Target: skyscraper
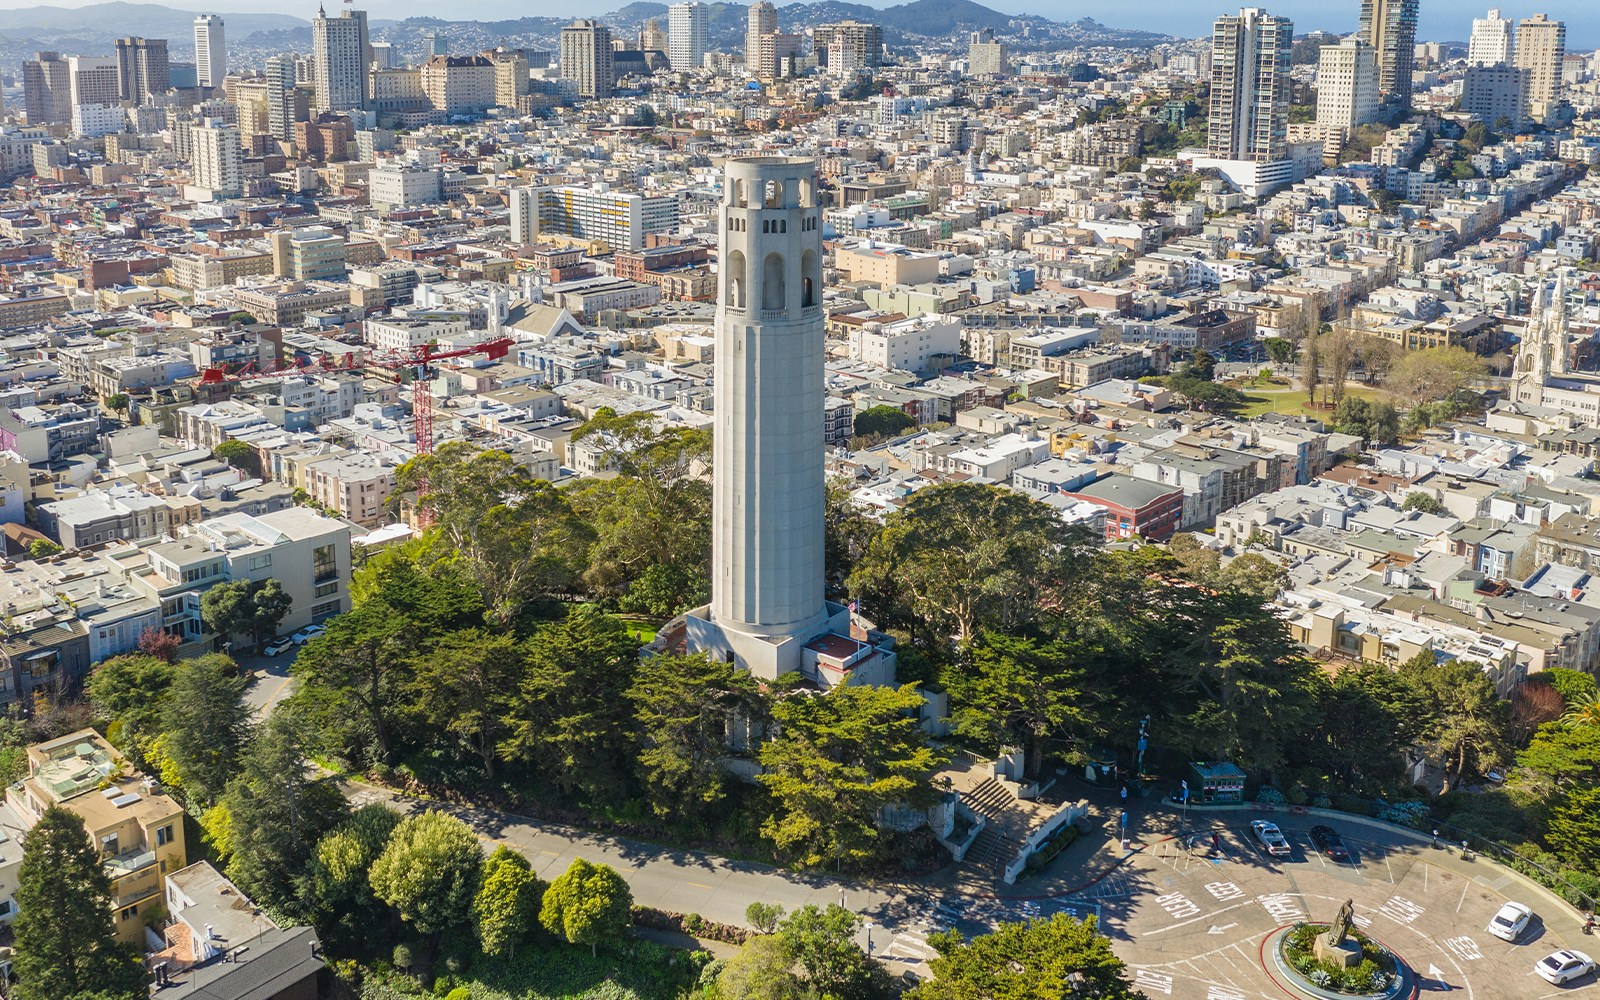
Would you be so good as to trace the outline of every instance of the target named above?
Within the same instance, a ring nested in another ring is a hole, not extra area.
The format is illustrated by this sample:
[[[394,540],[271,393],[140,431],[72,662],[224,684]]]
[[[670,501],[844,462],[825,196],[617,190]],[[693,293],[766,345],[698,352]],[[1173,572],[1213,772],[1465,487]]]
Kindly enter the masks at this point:
[[[204,88],[221,87],[227,72],[227,53],[223,20],[219,15],[205,14],[194,18],[194,31],[197,86]]]
[[[756,0],[749,8],[747,16],[747,26],[745,52],[747,67],[757,56],[761,47],[760,36],[776,33],[777,29],[776,9],[770,0]]]
[[[143,104],[148,97],[166,93],[170,88],[170,78],[167,41],[163,39],[148,39],[140,37],[118,38],[115,43],[119,85],[119,100],[138,105]]]
[[[1376,51],[1379,71],[1379,88],[1383,97],[1406,108],[1410,108],[1412,93],[1412,75],[1415,59],[1415,40],[1418,16],[1418,0],[1362,0],[1358,37]]]
[[[881,25],[851,20],[816,26],[813,36],[814,47],[820,65],[836,68],[843,64],[856,68],[878,66],[882,63],[883,33]]]
[[[1290,62],[1293,26],[1288,18],[1271,15],[1258,8],[1242,8],[1237,15],[1223,15],[1216,20],[1213,33],[1208,145],[1210,155],[1219,159],[1270,162],[1284,159],[1287,154],[1287,130],[1290,93]]]
[[[707,24],[708,10],[705,4],[692,0],[671,5],[668,11],[668,52],[671,68],[675,71],[697,70],[702,65],[707,47]]]
[[[1559,103],[1562,67],[1565,54],[1565,22],[1551,20],[1542,12],[1520,22],[1517,27],[1514,62],[1517,67],[1527,71],[1526,90],[1526,116],[1536,122],[1543,122]]]
[[[1347,133],[1356,126],[1375,120],[1379,105],[1378,70],[1375,50],[1357,38],[1345,38],[1340,44],[1320,47],[1316,94],[1317,123],[1323,130]]]
[[[328,18],[321,7],[313,21],[313,76],[314,90],[313,109],[318,112],[339,111],[366,107],[368,55],[369,44],[365,11],[344,10],[338,18]]]
[[[119,66],[116,58],[73,56],[68,58],[70,97],[72,107],[115,105],[119,100]]]
[[[1003,43],[996,41],[993,29],[987,28],[971,33],[969,37],[968,55],[969,73],[976,77],[994,76],[1004,73],[1006,69],[1006,50]]]
[[[610,29],[597,21],[581,19],[562,29],[560,40],[559,65],[561,77],[576,81],[580,97],[603,99],[611,97],[615,78],[613,49]]]
[[[55,51],[37,52],[35,59],[26,61],[23,67],[24,107],[29,125],[71,121],[72,89],[70,62]]]
[[[1474,66],[1493,66],[1499,64],[1511,65],[1513,57],[1513,22],[1508,18],[1501,18],[1499,9],[1490,9],[1485,18],[1473,19],[1468,54],[1468,64]]]
[[[292,141],[294,137],[294,127],[296,119],[294,98],[295,76],[294,60],[292,56],[281,55],[267,58],[265,74],[267,87],[268,129],[273,137],[282,141]]]
[[[765,681],[795,670],[822,686],[893,682],[893,654],[854,622],[850,610],[824,600],[824,328],[821,301],[821,221],[815,161],[803,158],[748,157],[727,162],[720,208],[721,245],[715,335],[712,601],[709,606],[689,612],[685,620],[686,646],[733,662]]]
[[[538,243],[540,234],[539,209],[539,190],[532,186],[510,188],[509,194],[509,237],[513,241],[524,245]]]

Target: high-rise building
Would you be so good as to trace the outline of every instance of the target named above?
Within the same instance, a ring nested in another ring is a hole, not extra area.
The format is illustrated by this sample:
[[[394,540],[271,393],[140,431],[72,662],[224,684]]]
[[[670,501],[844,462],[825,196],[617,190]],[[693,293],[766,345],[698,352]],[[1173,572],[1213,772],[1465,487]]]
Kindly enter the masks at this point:
[[[192,185],[210,192],[214,199],[238,197],[243,193],[243,154],[239,128],[212,117],[190,131],[192,150]]]
[[[721,242],[715,334],[712,600],[709,606],[690,611],[686,619],[687,647],[733,662],[765,681],[793,671],[822,686],[892,681],[894,656],[856,623],[850,610],[824,599],[824,319],[822,309],[821,209],[818,204],[816,162],[803,158],[751,157],[727,162],[720,211]]]
[[[1373,48],[1377,54],[1380,92],[1383,98],[1406,108],[1410,108],[1412,93],[1412,75],[1415,62],[1415,44],[1419,0],[1362,0],[1358,37]]]
[[[366,104],[369,41],[367,36],[365,11],[344,10],[337,18],[328,18],[321,7],[313,21],[313,109],[319,113],[364,108]]]
[[[977,77],[994,76],[1006,72],[1006,50],[1003,43],[996,41],[993,29],[986,28],[971,33],[969,39],[968,58],[970,74]]]
[[[37,52],[35,59],[26,61],[23,67],[24,107],[29,125],[70,121],[73,102],[71,69],[69,60],[52,51]]]
[[[659,18],[649,18],[639,32],[639,48],[643,51],[667,51],[669,42],[667,36],[661,29]]]
[[[283,229],[274,231],[270,238],[274,275],[296,281],[319,280],[344,280],[347,274],[345,238],[327,227],[309,227],[295,230]]]
[[[1474,66],[1493,66],[1499,64],[1511,65],[1513,58],[1513,22],[1508,18],[1503,18],[1499,9],[1490,9],[1485,18],[1475,18],[1472,23],[1468,52],[1468,64]]]
[[[580,97],[601,99],[610,98],[615,80],[614,57],[610,29],[600,22],[580,18],[561,30],[560,42],[559,65],[562,78],[576,81]]]
[[[436,31],[424,33],[423,38],[424,60],[436,55],[447,55],[449,50],[448,41]]]
[[[1339,45],[1321,46],[1319,54],[1316,94],[1317,123],[1323,130],[1347,133],[1355,127],[1375,120],[1379,109],[1378,69],[1375,49],[1356,38],[1346,38]]]
[[[1211,84],[1208,123],[1208,151],[1213,158],[1241,161],[1270,162],[1284,159],[1287,154],[1287,130],[1290,95],[1290,65],[1293,25],[1289,18],[1271,15],[1258,8],[1242,8],[1237,15],[1223,15],[1216,20],[1213,31]]]
[[[484,54],[492,61],[494,68],[494,105],[513,109],[518,107],[520,99],[530,93],[530,72],[525,50],[519,48],[510,50],[498,49]]]
[[[1519,123],[1525,114],[1528,71],[1502,62],[1491,65],[1468,66],[1463,77],[1461,110],[1492,127],[1501,122]]]
[[[496,72],[494,62],[482,55],[466,56],[433,55],[420,67],[421,86],[433,109],[448,114],[467,114],[480,113],[496,104]]]
[[[647,234],[673,231],[679,224],[679,207],[677,199],[671,196],[649,196],[631,192],[612,190],[606,183],[589,186],[566,186],[535,189],[538,207],[538,231],[573,239],[602,242],[614,249],[637,250],[643,248]]]
[[[510,217],[509,222],[509,238],[514,242],[526,245],[538,243],[540,234],[540,195],[537,187],[511,187],[509,194]]]
[[[820,25],[814,30],[813,41],[819,64],[831,68],[836,68],[842,60],[853,63],[855,67],[881,66],[883,49],[883,31],[880,25],[851,20]]]
[[[757,0],[748,8],[745,52],[747,65],[755,59],[760,47],[760,39],[762,35],[777,33],[776,7],[768,0]]]
[[[120,99],[118,60],[111,57],[95,57],[73,56],[68,58],[71,102],[72,107],[116,105]]]
[[[707,31],[708,7],[697,0],[672,4],[668,10],[668,54],[671,67],[674,71],[686,71],[701,68],[707,48]]]
[[[167,40],[163,39],[148,39],[140,37],[118,38],[115,43],[119,85],[119,100],[138,105],[144,104],[147,98],[167,92],[170,88]]]
[[[1563,61],[1565,56],[1565,22],[1551,20],[1542,12],[1517,24],[1514,65],[1527,71],[1525,114],[1531,121],[1542,122],[1555,109],[1560,100]]]
[[[220,88],[227,73],[227,53],[223,20],[219,15],[205,14],[196,17],[194,21],[194,37],[196,53],[196,81],[198,88]]]
[[[294,61],[292,56],[280,55],[267,58],[266,64],[266,97],[268,109],[268,130],[273,137],[282,141],[292,141],[294,137],[294,125],[298,118],[296,114]]]

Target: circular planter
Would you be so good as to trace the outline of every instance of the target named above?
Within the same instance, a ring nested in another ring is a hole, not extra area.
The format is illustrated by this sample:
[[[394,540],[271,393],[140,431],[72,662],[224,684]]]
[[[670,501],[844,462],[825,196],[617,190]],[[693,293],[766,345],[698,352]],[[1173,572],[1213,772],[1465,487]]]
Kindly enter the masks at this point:
[[[1290,934],[1300,925],[1291,925],[1279,929],[1268,936],[1262,946],[1263,963],[1269,975],[1279,983],[1315,1000],[1409,1000],[1417,996],[1417,983],[1414,975],[1407,964],[1391,950],[1370,936],[1362,935],[1364,940],[1381,950],[1391,961],[1393,974],[1388,985],[1381,990],[1370,992],[1350,992],[1317,985],[1296,969],[1290,962],[1285,952]],[[1312,922],[1309,926],[1325,928],[1329,925]]]

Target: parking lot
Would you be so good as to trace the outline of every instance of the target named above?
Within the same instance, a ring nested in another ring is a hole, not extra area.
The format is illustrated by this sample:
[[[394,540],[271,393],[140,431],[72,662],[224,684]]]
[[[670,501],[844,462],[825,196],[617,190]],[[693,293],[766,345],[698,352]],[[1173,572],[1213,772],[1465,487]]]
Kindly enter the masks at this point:
[[[1573,909],[1504,867],[1482,859],[1462,860],[1458,851],[1415,843],[1372,826],[1332,822],[1354,855],[1344,864],[1328,860],[1313,848],[1307,831],[1321,821],[1304,816],[1271,815],[1291,844],[1288,856],[1271,857],[1249,833],[1250,814],[1241,814],[1204,826],[1192,850],[1182,838],[1149,845],[1109,880],[1071,897],[1096,906],[1117,953],[1129,964],[1136,986],[1151,998],[1238,1000],[1292,996],[1263,969],[1263,941],[1278,927],[1307,919],[1328,922],[1346,899],[1353,900],[1356,925],[1400,955],[1418,975],[1420,992],[1460,992],[1475,1000],[1577,996],[1600,998],[1593,974],[1556,988],[1533,974],[1535,961],[1565,946],[1592,954]],[[1494,913],[1510,898],[1529,905],[1537,915],[1515,944],[1496,939],[1485,930]],[[1220,851],[1211,850],[1213,832],[1219,837]]]

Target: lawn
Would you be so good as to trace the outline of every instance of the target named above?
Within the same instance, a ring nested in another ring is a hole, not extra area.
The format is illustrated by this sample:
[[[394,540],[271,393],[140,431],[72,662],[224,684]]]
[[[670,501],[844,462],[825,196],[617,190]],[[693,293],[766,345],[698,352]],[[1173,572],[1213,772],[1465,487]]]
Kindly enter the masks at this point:
[[[1238,417],[1247,418],[1267,413],[1286,413],[1325,417],[1330,416],[1330,410],[1312,410],[1307,407],[1308,397],[1303,389],[1295,388],[1281,391],[1267,391],[1245,390],[1246,404],[1237,411]],[[1369,400],[1378,400],[1386,397],[1380,390],[1359,387],[1346,388],[1346,395]]]

